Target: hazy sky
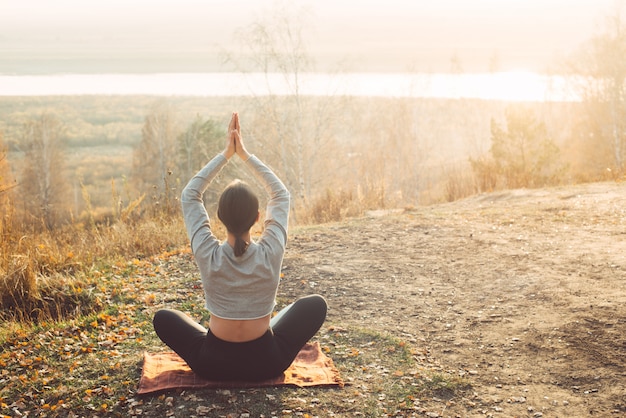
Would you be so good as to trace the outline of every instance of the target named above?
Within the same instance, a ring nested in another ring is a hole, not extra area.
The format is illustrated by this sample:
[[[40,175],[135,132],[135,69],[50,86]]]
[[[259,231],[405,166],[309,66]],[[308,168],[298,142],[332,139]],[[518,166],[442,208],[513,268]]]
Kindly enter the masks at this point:
[[[475,71],[524,69],[538,71],[547,69],[592,36],[607,15],[615,9],[616,0],[367,0],[352,1],[332,0],[293,1],[306,9],[307,20],[303,27],[308,50],[320,67],[329,68],[342,63],[342,69],[352,71],[447,71],[454,67],[463,71]],[[91,71],[142,71],[152,68],[156,71],[219,71],[220,54],[234,43],[234,31],[271,14],[278,3],[270,0],[0,0],[0,72]]]

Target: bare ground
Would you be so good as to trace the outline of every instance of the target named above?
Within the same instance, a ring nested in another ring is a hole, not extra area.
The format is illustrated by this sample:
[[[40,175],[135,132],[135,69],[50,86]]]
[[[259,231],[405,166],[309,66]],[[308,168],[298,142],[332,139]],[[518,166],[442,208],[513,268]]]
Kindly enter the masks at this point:
[[[466,377],[473,387],[466,393],[447,399],[436,398],[421,404],[443,416],[531,416],[540,417],[620,416],[626,413],[626,183],[601,183],[562,188],[511,191],[477,196],[453,203],[384,213],[371,213],[367,218],[294,231],[287,249],[281,293],[286,299],[317,292],[327,297],[330,307],[328,322],[337,326],[362,327],[388,332],[410,342],[444,370]]]

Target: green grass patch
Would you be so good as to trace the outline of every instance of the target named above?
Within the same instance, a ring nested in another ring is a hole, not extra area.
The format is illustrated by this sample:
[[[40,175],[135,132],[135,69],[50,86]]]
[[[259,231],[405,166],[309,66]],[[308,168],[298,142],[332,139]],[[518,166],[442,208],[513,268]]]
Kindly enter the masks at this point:
[[[58,321],[48,320],[31,323],[8,321],[0,325],[0,416],[69,416],[70,412],[78,416],[240,416],[245,413],[251,416],[363,416],[408,415],[422,412],[421,402],[432,397],[451,398],[468,389],[469,382],[430,366],[418,348],[398,338],[376,329],[344,328],[336,324],[325,326],[316,337],[325,353],[333,360],[346,384],[344,388],[293,388],[176,390],[154,396],[136,396],[144,352],[169,350],[157,338],[152,327],[152,315],[161,307],[177,307],[200,321],[209,320],[190,253],[180,252],[146,261],[131,260],[93,271],[94,285],[89,291],[103,303],[98,311]]]

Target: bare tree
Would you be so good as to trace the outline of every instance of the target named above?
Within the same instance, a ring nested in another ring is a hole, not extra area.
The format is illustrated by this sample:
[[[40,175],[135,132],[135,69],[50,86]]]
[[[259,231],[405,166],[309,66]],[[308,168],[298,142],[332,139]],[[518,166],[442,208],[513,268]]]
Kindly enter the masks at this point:
[[[417,203],[423,183],[424,166],[430,152],[428,145],[424,141],[419,123],[419,109],[415,100],[400,98],[388,98],[371,102],[377,106],[362,105],[355,111],[353,136],[355,136],[353,156],[349,163],[358,175],[354,176],[369,209],[391,206],[404,202]]]
[[[330,98],[319,98],[315,100],[302,96],[303,75],[313,71],[313,63],[307,52],[304,35],[305,23],[304,17],[311,15],[307,10],[295,10],[293,4],[285,3],[272,10],[270,18],[261,19],[238,32],[238,36],[243,46],[243,52],[237,57],[232,55],[227,58],[241,71],[262,73],[265,77],[267,91],[254,96],[256,115],[254,119],[246,124],[252,136],[268,142],[265,148],[274,155],[269,156],[270,164],[273,157],[294,197],[303,205],[311,199],[313,185],[317,185],[325,173],[333,172],[326,157],[319,149],[325,149],[332,138],[328,133],[333,122],[337,120],[337,112],[333,112]],[[286,86],[287,92],[274,90],[276,78],[282,79],[281,86]],[[326,165],[325,170],[318,169],[323,161]]]
[[[23,126],[21,143],[25,154],[25,164],[22,177],[20,192],[24,199],[24,206],[37,220],[41,220],[47,229],[53,229],[63,217],[62,213],[66,208],[68,185],[63,173],[64,168],[61,137],[64,129],[60,121],[50,114],[44,113],[39,118],[29,121]]]
[[[215,121],[211,119],[205,120],[198,114],[195,120],[188,127],[178,138],[178,155],[180,159],[181,174],[184,179],[189,179],[198,170],[224,146],[225,130]]]
[[[592,161],[596,175],[609,169],[621,175],[626,171],[626,58],[626,22],[624,18],[624,3],[620,3],[611,16],[606,17],[606,23],[602,31],[585,44],[570,63],[577,89],[583,101],[584,109],[583,121],[576,128],[576,139],[584,149],[583,155],[586,161]]]
[[[135,149],[133,159],[133,177],[140,189],[155,188],[158,194],[167,193],[166,186],[169,175],[174,169],[176,165],[176,137],[174,115],[169,105],[164,102],[160,102],[155,105],[150,114],[146,116],[142,130],[142,139]]]
[[[3,133],[0,131],[0,235],[7,230],[7,226],[11,221],[12,206],[11,199],[11,191],[16,185],[16,181],[11,179],[11,172],[7,157],[8,152],[3,140]]]
[[[0,130],[0,207],[5,200],[9,190],[16,186],[15,184],[9,180],[10,176],[10,169],[7,157],[8,152],[3,140],[3,134]]]

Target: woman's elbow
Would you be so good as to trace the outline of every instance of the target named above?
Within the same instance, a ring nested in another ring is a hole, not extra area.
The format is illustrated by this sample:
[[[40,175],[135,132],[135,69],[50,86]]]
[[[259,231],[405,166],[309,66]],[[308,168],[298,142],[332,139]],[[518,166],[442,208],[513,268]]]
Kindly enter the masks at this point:
[[[196,201],[201,198],[201,194],[196,190],[188,185],[182,190],[181,195],[181,202],[191,202]]]
[[[183,188],[181,193],[181,197],[190,197],[198,193],[197,192],[192,186],[191,183],[187,183],[184,188]]]
[[[287,205],[290,205],[291,203],[291,196],[289,192],[290,191],[285,190],[285,193],[282,195],[280,200],[284,201]]]

